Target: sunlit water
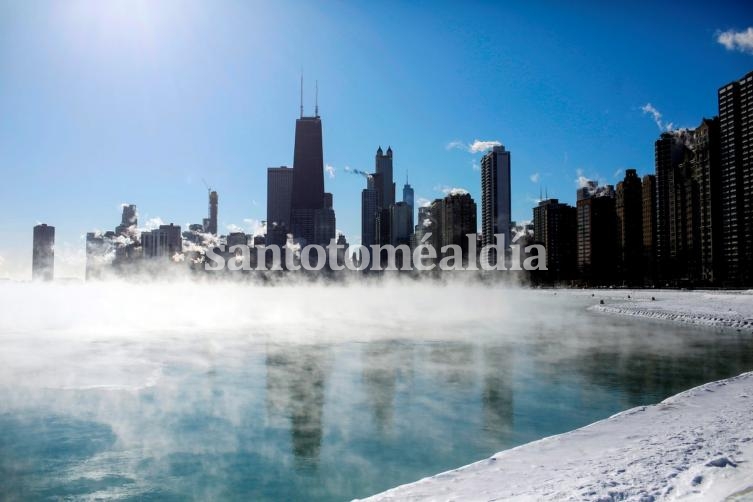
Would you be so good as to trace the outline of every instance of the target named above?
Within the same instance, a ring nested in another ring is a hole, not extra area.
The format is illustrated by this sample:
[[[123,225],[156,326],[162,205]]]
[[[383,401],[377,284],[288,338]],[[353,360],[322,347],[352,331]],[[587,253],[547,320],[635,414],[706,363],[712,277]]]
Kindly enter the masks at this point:
[[[753,338],[745,335],[597,315],[585,310],[594,298],[473,286],[306,287],[250,288],[217,285],[53,287],[5,284],[0,290],[0,482],[0,498],[31,500],[52,497],[152,500],[342,500],[362,497],[482,458],[506,448],[576,428],[628,408],[657,401],[692,386],[753,369]]]

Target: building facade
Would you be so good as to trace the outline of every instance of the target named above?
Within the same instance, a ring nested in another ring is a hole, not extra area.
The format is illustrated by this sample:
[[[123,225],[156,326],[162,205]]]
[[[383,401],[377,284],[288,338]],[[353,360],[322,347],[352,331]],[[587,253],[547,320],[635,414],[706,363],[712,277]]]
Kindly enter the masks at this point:
[[[481,158],[481,172],[482,184],[481,188],[482,200],[482,236],[484,245],[495,244],[495,234],[501,234],[505,235],[505,246],[510,246],[511,228],[511,195],[510,172],[511,163],[510,152],[500,145],[494,147]],[[491,263],[496,263],[494,256],[489,257]]]
[[[294,170],[285,166],[271,167],[267,169],[267,225],[266,244],[281,246],[285,245],[287,238],[287,234],[290,230],[291,203],[293,183],[293,174]]]
[[[54,257],[55,235],[55,227],[44,224],[34,226],[33,233],[32,277],[34,281],[52,281],[54,278]]]

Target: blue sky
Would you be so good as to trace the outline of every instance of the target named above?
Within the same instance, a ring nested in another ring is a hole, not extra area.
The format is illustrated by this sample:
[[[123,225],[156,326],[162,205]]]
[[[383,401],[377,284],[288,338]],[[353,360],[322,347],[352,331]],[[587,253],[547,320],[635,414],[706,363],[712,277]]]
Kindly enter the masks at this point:
[[[292,164],[294,123],[299,107],[299,75],[304,70],[306,111],[313,112],[314,80],[318,78],[326,163],[334,167],[334,177],[325,179],[326,189],[334,194],[338,228],[354,243],[360,238],[360,193],[365,181],[344,168],[372,170],[376,148],[393,146],[399,195],[407,170],[417,198],[440,198],[443,188],[465,187],[479,203],[478,154],[447,146],[453,142],[500,141],[512,152],[513,218],[528,221],[541,187],[565,202],[573,202],[578,175],[616,184],[624,168],[636,167],[641,175],[653,171],[653,145],[660,128],[642,109],[648,102],[676,127],[697,125],[702,117],[716,114],[716,88],[753,70],[753,33],[744,33],[753,24],[753,7],[745,2],[684,2],[681,7],[657,3],[613,5],[587,2],[567,6],[562,2],[477,3],[405,2],[325,2],[125,1],[0,1],[0,277],[29,275],[32,227],[39,221],[57,226],[58,275],[81,275],[85,231],[113,229],[119,221],[120,203],[137,203],[142,225],[151,217],[182,225],[201,221],[208,209],[202,177],[220,193],[220,227],[251,227],[266,216],[266,167]],[[726,46],[718,41],[720,31],[744,32],[726,39]]]

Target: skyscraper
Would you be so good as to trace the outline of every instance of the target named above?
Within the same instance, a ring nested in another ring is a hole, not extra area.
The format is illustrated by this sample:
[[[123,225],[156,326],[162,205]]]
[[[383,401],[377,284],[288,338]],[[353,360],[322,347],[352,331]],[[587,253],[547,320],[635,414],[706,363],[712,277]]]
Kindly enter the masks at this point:
[[[336,239],[336,219],[333,207],[333,197],[331,193],[324,192],[323,197],[323,208],[315,212],[314,242],[324,246],[328,245],[332,239]]]
[[[322,130],[321,120],[318,113],[314,116],[302,116],[296,120],[295,137],[292,193],[291,200],[291,229],[294,237],[303,239],[307,244],[315,244],[315,225],[318,218],[317,212],[324,208],[324,188]]]
[[[576,208],[560,202],[556,199],[549,199],[540,202],[533,210],[534,232],[534,241],[543,244],[546,250],[547,270],[544,275],[546,280],[555,282],[574,279],[576,270],[577,234],[577,213]]]
[[[732,284],[753,284],[753,142],[749,141],[753,133],[753,71],[738,80],[730,83],[718,89],[718,96],[720,131],[720,214],[722,225],[722,248],[725,266],[725,282]]]
[[[716,283],[721,280],[722,248],[721,192],[721,180],[719,174],[719,157],[720,153],[719,134],[719,118],[703,119],[702,123],[695,131],[695,139],[693,151],[693,169],[697,180],[698,190],[700,237],[700,267],[699,276],[702,281],[708,283]]]
[[[171,223],[168,225],[160,225],[158,228],[151,231],[142,233],[142,243],[144,258],[151,258],[166,257],[172,260],[176,254],[182,253],[182,244],[181,227]]]
[[[468,234],[475,234],[477,230],[477,207],[469,193],[452,193],[442,200],[441,211],[441,246],[452,245],[459,245],[462,251],[463,259],[468,260],[469,244],[467,237]],[[440,248],[436,248],[439,254]]]
[[[403,188],[403,200],[410,208],[410,226],[412,230],[414,226],[414,216],[415,212],[414,199],[414,190],[408,182],[407,175],[406,178],[406,182]]]
[[[291,202],[294,170],[282,165],[281,167],[270,167],[267,171],[267,229],[266,244],[282,246],[286,243],[287,234],[290,230]]]
[[[377,191],[373,188],[367,188],[361,191],[361,242],[363,246],[370,246],[376,244],[376,235],[375,237],[376,227],[377,199]]]
[[[643,236],[643,246],[644,282],[652,285],[656,277],[656,243],[657,239],[656,228],[656,213],[657,209],[656,196],[656,175],[644,175],[642,182],[642,212],[643,224],[642,228]]]
[[[218,231],[218,195],[216,191],[209,191],[209,203],[208,218],[204,218],[204,230],[205,232],[213,235],[217,235]]]
[[[642,284],[643,280],[642,274],[643,252],[643,219],[642,208],[643,204],[642,183],[635,169],[626,169],[624,180],[618,183],[616,191],[616,210],[618,241],[618,251],[620,255],[622,278],[626,283],[635,285]]]
[[[510,245],[511,212],[510,153],[502,145],[494,147],[481,158],[482,196],[482,223],[483,245],[495,244],[495,234],[505,234],[505,247]]]
[[[54,255],[55,233],[55,227],[41,224],[34,227],[33,234],[32,278],[35,280],[52,281],[54,277]]]
[[[380,207],[384,209],[388,209],[390,205],[395,204],[395,184],[393,181],[393,153],[390,146],[385,154],[379,146],[375,157],[375,172],[378,176],[379,186],[376,187],[378,192],[378,202]]]
[[[685,157],[685,144],[679,135],[671,132],[664,132],[655,143],[656,197],[656,232],[657,236],[655,254],[656,258],[657,276],[664,281],[676,279],[677,257],[677,233],[675,209],[675,179],[678,167]]]
[[[613,284],[619,258],[617,247],[617,226],[615,206],[615,195],[613,187],[608,185],[598,189],[590,196],[577,201],[577,263],[579,276],[588,283],[597,284]]]
[[[405,202],[398,202],[390,206],[390,224],[391,244],[394,246],[410,243],[410,236],[413,231],[411,212],[411,207]]]

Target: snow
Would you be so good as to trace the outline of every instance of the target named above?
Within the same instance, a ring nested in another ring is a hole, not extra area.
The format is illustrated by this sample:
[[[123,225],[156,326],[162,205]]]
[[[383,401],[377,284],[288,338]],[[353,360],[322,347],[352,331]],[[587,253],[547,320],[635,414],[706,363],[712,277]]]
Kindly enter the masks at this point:
[[[753,493],[753,372],[729,379],[702,385],[669,398],[656,405],[634,408],[577,430],[537,441],[496,454],[488,459],[384,492],[366,500],[379,501],[434,500],[440,501],[511,500],[587,500],[608,501],[625,500],[648,501],[673,500],[752,500]]]
[[[753,333],[753,291],[666,291],[644,290],[635,291],[627,290],[590,290],[579,291],[575,294],[593,294],[595,299],[604,299],[604,305],[596,304],[591,308],[595,311],[612,314],[659,319],[718,328],[730,328]]]
[[[752,371],[730,379],[705,384],[671,397],[656,405],[635,408],[579,429],[507,450],[479,462],[395,488],[367,499],[377,501],[432,500],[445,501],[506,500],[585,500],[608,501],[625,500],[648,501],[671,500],[753,500],[753,375]],[[600,313],[657,319],[753,333],[753,291],[565,290],[559,290],[554,293],[593,297],[591,310]]]

